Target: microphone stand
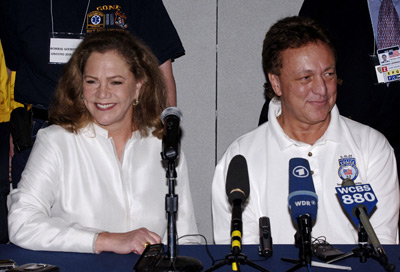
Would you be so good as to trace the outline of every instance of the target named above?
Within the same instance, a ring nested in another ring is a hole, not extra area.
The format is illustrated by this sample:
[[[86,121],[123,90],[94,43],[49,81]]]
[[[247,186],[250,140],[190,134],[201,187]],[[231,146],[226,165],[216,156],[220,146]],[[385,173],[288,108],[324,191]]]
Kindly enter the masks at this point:
[[[198,260],[194,258],[183,256],[176,256],[176,214],[178,210],[178,195],[175,194],[175,183],[177,176],[175,162],[175,158],[171,159],[166,159],[162,152],[162,157],[167,163],[167,171],[166,176],[168,180],[168,193],[165,198],[165,208],[168,215],[168,246],[167,254],[162,258],[159,261],[151,271],[156,272],[170,272],[174,271],[193,272],[198,272],[202,271],[203,267],[202,263]]]
[[[311,266],[312,253],[311,242],[311,238],[312,224],[310,215],[304,214],[297,218],[297,221],[299,228],[295,235],[295,243],[299,250],[299,258],[298,260],[287,258],[281,258],[281,260],[286,262],[295,263],[295,266],[288,270],[287,272],[296,270],[304,266],[309,267]]]
[[[335,269],[343,269],[343,266],[333,265],[328,263],[324,263],[312,261],[312,247],[311,238],[312,224],[311,217],[307,214],[303,214],[297,218],[297,221],[299,228],[295,235],[295,244],[299,249],[299,259],[281,258],[282,261],[290,262],[296,264],[290,269],[286,272],[291,272],[306,266],[310,271],[310,267],[319,267]]]
[[[226,255],[223,261],[220,262],[216,264],[210,268],[204,271],[204,272],[208,272],[216,270],[225,265],[232,265],[232,270],[235,271],[240,271],[240,265],[246,265],[246,264],[260,271],[266,272],[270,271],[262,267],[247,259],[247,256],[241,253],[234,255],[233,253],[229,253],[231,254]]]
[[[241,209],[242,209],[241,205],[242,201],[239,199],[235,199],[237,200],[233,200],[231,230],[232,236],[231,249],[231,253],[225,256],[224,260],[218,263],[205,271],[206,272],[213,271],[225,265],[232,265],[232,271],[240,271],[240,265],[248,265],[260,271],[269,272],[269,271],[251,261],[247,259],[247,256],[241,253],[242,219],[242,213]]]
[[[345,259],[352,256],[355,257],[359,257],[361,263],[367,262],[368,257],[371,257],[379,262],[383,266],[385,270],[390,272],[395,270],[395,266],[389,263],[386,255],[382,248],[378,246],[378,251],[376,255],[372,253],[375,251],[368,245],[368,239],[369,235],[360,219],[358,230],[358,247],[352,249],[352,251],[344,254],[333,259],[327,262],[329,264],[333,263],[337,261]],[[361,215],[357,212],[357,218]],[[371,228],[373,231],[372,227]]]

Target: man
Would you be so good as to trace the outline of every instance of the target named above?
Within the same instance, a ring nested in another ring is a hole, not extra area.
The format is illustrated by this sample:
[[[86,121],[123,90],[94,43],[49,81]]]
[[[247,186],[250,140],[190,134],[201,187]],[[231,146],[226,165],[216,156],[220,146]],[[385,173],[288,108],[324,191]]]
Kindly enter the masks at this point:
[[[243,243],[259,244],[258,218],[267,215],[271,221],[272,236],[276,244],[293,244],[296,230],[296,223],[292,222],[288,206],[288,167],[290,158],[299,157],[309,160],[316,193],[319,199],[317,216],[312,232],[313,237],[325,236],[329,243],[346,244],[355,244],[358,240],[356,228],[346,216],[336,195],[335,187],[339,187],[345,178],[351,178],[357,184],[370,183],[379,201],[376,209],[370,219],[381,243],[395,244],[398,240],[397,222],[399,215],[399,187],[393,150],[382,134],[371,128],[341,116],[335,106],[337,85],[335,51],[326,31],[313,20],[296,16],[283,19],[272,26],[266,35],[263,47],[263,65],[267,80],[266,91],[272,100],[269,105],[268,122],[242,136],[232,143],[216,167],[212,188],[214,238],[216,243],[229,243],[231,213],[225,192],[227,169],[232,158],[239,153],[247,159],[250,184],[250,195],[243,211]],[[351,175],[339,170],[343,165],[352,171]]]
[[[400,127],[397,122],[400,115],[400,81],[395,81],[388,84],[383,83],[378,84],[375,65],[379,65],[377,49],[399,45],[398,39],[391,40],[389,35],[382,35],[384,42],[379,37],[379,13],[381,5],[389,1],[379,0],[355,0],[351,1],[341,0],[328,1],[310,0],[305,0],[299,12],[300,16],[312,18],[329,30],[335,43],[335,47],[338,53],[337,73],[338,77],[338,95],[336,104],[342,115],[367,125],[381,132],[387,139],[394,150],[396,156],[398,175],[400,175]],[[400,12],[400,1],[391,1],[398,15]],[[399,33],[400,29],[396,27],[392,33]],[[388,30],[392,29],[387,25]]]
[[[299,12],[300,16],[312,18],[329,30],[337,53],[337,63],[336,67],[338,79],[337,105],[342,115],[378,130],[385,136],[394,150],[397,162],[398,176],[400,168],[400,127],[397,122],[400,115],[400,81],[395,81],[388,84],[378,84],[375,66],[380,64],[377,58],[378,41],[378,12],[380,4],[386,1],[378,0],[354,0],[350,1],[344,0],[323,1],[317,0],[305,0]],[[268,98],[260,115],[259,124],[263,123],[268,120]],[[400,1],[392,1],[399,15],[400,12]]]

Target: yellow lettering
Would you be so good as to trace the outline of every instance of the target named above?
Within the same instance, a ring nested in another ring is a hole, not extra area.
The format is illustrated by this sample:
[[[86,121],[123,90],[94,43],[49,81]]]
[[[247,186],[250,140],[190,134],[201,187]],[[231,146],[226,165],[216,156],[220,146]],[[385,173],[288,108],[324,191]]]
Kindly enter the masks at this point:
[[[100,6],[96,8],[98,11],[111,10],[120,10],[121,7],[118,5],[102,5],[104,6]]]

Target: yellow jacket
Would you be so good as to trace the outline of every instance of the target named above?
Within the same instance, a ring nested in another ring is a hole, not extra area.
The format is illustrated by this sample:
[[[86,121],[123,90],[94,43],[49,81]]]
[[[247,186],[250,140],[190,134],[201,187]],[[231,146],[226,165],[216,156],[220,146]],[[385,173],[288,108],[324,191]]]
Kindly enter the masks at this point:
[[[15,74],[14,70],[11,74],[11,78],[9,78],[5,62],[2,46],[0,40],[0,122],[8,122],[10,119],[11,110],[24,105],[14,101],[14,96]]]

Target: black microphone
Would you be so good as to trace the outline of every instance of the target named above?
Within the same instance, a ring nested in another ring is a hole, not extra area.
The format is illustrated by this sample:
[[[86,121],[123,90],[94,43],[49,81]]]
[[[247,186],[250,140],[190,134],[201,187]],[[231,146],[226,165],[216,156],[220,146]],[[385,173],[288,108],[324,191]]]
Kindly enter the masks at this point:
[[[161,115],[161,119],[164,125],[163,145],[163,149],[162,156],[164,160],[175,160],[179,155],[180,140],[181,134],[180,128],[179,124],[182,119],[182,114],[180,110],[176,107],[168,107],[163,111]]]
[[[241,155],[237,155],[233,157],[229,165],[227,174],[226,183],[226,193],[228,197],[228,201],[232,206],[231,235],[231,250],[234,255],[240,254],[241,250],[242,228],[242,206],[247,199],[249,195],[250,191],[248,171],[247,163],[245,158]]]
[[[315,218],[317,214],[317,208],[318,196],[316,195],[308,160],[301,158],[292,158],[289,162],[289,190],[288,203],[293,221],[297,221],[298,231],[295,236],[296,243],[300,248],[300,258],[310,265],[312,256],[311,241],[312,222]]]
[[[270,221],[268,217],[263,216],[259,218],[259,233],[260,237],[259,254],[260,256],[264,256],[266,258],[271,257],[273,254],[273,245],[271,231]]]

